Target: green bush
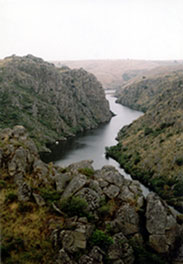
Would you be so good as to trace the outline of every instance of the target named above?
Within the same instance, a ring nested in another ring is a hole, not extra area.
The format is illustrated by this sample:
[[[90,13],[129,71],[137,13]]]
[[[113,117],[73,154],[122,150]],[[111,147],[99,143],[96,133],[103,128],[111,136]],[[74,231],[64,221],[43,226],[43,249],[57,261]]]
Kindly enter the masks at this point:
[[[144,135],[146,136],[152,133],[153,133],[153,129],[148,127],[147,126],[144,130]]]
[[[20,238],[7,237],[2,243],[0,247],[1,250],[2,260],[4,260],[10,256],[10,252],[12,251],[16,251],[16,252],[21,250],[24,249],[24,241]]]
[[[175,161],[175,162],[178,166],[182,166],[183,164],[183,157],[177,157]]]
[[[78,172],[85,175],[89,177],[92,177],[93,176],[95,172],[94,169],[86,167],[87,168],[80,168],[79,167]]]
[[[60,194],[60,193],[52,189],[46,188],[42,188],[41,190],[40,188],[40,193],[44,200],[49,202],[53,202],[59,200],[61,195]]]
[[[78,197],[74,197],[74,196],[69,198],[63,199],[60,203],[60,209],[64,212],[69,216],[74,216],[76,215],[81,217],[84,216],[88,216],[88,214],[87,210],[88,204],[85,199]]]
[[[180,197],[183,196],[183,181],[180,181],[174,185],[174,189],[172,190],[174,190],[174,194],[176,197]]]
[[[112,237],[106,234],[101,230],[96,229],[93,233],[90,239],[90,241],[92,245],[96,245],[100,247],[105,250],[106,249],[112,244],[113,244],[113,240]]]
[[[100,214],[100,217],[105,217],[109,215],[110,213],[110,206],[107,204],[106,204],[102,206],[98,209],[99,216]]]
[[[141,158],[139,152],[135,152],[134,159],[134,164],[136,165],[140,162]]]
[[[13,192],[11,192],[7,194],[5,198],[5,203],[11,203],[17,200],[17,194]]]
[[[6,181],[2,180],[0,180],[0,188],[5,188],[6,186]]]
[[[18,212],[23,213],[29,212],[33,212],[34,208],[33,204],[29,202],[20,202],[18,206]]]

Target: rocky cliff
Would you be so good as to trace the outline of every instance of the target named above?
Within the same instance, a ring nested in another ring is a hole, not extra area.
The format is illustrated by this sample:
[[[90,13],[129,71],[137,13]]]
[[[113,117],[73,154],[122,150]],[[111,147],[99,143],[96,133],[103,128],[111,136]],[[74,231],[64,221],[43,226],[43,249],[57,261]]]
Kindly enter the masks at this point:
[[[94,75],[87,73],[84,69],[72,70],[66,67],[58,69],[53,65],[31,55],[23,57],[12,56],[0,61],[0,128],[17,125],[24,125],[30,133],[30,135],[36,142],[39,148],[48,142],[52,142],[72,136],[81,131],[94,128],[100,124],[110,120],[111,116],[108,102],[105,98],[104,92],[101,85],[97,80]]]
[[[1,213],[2,242],[1,247],[2,263],[16,263],[23,264],[27,263],[88,264],[140,264],[144,263],[161,264],[178,264],[183,263],[182,248],[183,220],[181,215],[177,216],[158,195],[151,193],[144,199],[138,182],[125,179],[116,169],[110,166],[104,166],[101,170],[94,171],[91,161],[82,161],[63,168],[55,166],[51,163],[45,164],[40,160],[34,143],[28,136],[24,127],[17,126],[12,129],[3,129],[0,134],[0,181],[1,193],[0,197]]]
[[[124,90],[123,97],[119,101],[137,109],[147,110],[144,115],[130,125],[123,128],[118,134],[119,144],[108,151],[108,154],[112,156],[119,161],[122,166],[133,176],[152,188],[172,205],[177,206],[175,207],[183,213],[183,176],[182,172],[183,160],[183,145],[182,143],[183,137],[183,71],[181,70],[158,76],[156,75],[146,79],[134,83]]]

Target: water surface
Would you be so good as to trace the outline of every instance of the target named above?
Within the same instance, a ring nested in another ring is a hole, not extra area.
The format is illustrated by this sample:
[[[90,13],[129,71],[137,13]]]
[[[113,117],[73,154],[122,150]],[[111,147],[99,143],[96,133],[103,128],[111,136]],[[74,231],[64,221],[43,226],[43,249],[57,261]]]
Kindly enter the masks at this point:
[[[109,123],[102,125],[98,128],[91,131],[87,132],[83,135],[69,140],[66,144],[63,145],[63,150],[60,154],[59,160],[57,160],[56,164],[62,166],[66,166],[71,163],[79,161],[85,159],[91,159],[94,161],[93,165],[95,169],[98,169],[105,165],[113,165],[113,159],[105,159],[105,147],[114,145],[117,143],[116,138],[117,134],[121,128],[125,125],[129,124],[143,114],[141,112],[132,110],[126,107],[119,104],[115,103],[116,98],[113,95],[109,94],[106,97],[110,104],[110,109],[115,115]]]
[[[98,128],[71,139],[66,142],[59,145],[55,150],[52,156],[52,161],[53,159],[58,166],[64,167],[72,163],[88,159],[93,161],[93,166],[95,169],[99,169],[106,165],[111,165],[116,167],[126,178],[131,179],[130,175],[125,173],[123,169],[119,165],[116,161],[110,158],[107,159],[105,156],[105,147],[115,145],[117,144],[116,138],[119,131],[122,127],[129,124],[135,120],[143,114],[142,112],[136,111],[129,108],[116,103],[116,98],[111,94],[107,94],[106,97],[109,102],[111,110],[115,115],[109,123],[102,125]],[[148,189],[142,185],[141,185],[144,195],[147,195]]]

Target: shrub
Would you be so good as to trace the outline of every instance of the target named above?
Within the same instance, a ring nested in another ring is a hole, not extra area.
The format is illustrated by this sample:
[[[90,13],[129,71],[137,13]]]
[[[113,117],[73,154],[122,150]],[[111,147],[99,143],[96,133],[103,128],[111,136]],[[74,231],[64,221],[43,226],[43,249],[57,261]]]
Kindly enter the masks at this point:
[[[43,199],[49,202],[53,202],[59,200],[60,198],[60,193],[54,190],[47,188],[42,188],[41,190],[40,188],[41,197],[42,195]]]
[[[180,197],[183,196],[183,181],[181,181],[177,182],[174,186],[174,190],[173,188],[174,194],[176,197]]]
[[[2,180],[0,180],[0,188],[5,188],[6,186],[6,181]]]
[[[106,234],[103,231],[96,229],[93,233],[90,239],[92,245],[96,245],[100,247],[105,250],[106,249],[112,244],[113,244],[113,240],[112,237]]]
[[[85,167],[87,168],[80,168],[79,167],[78,172],[85,175],[89,177],[92,177],[94,175],[95,171],[91,168]]]
[[[104,204],[106,205],[101,206],[98,210],[99,215],[102,217],[108,216],[110,213],[110,208],[109,204]]]
[[[11,203],[17,200],[17,194],[13,192],[11,192],[7,194],[5,198],[5,203]]]
[[[144,135],[146,136],[152,133],[153,133],[153,132],[152,128],[146,127],[144,130]]]
[[[29,212],[33,212],[34,207],[32,203],[28,202],[20,202],[18,206],[18,212],[23,213]]]
[[[20,238],[7,237],[5,240],[5,241],[2,242],[1,247],[0,246],[2,256],[2,260],[4,260],[10,256],[10,252],[13,251],[21,251],[19,250],[24,249],[24,241]]]
[[[177,157],[175,161],[175,162],[178,166],[182,166],[183,164],[183,157]]]
[[[81,217],[83,216],[87,216],[88,214],[87,210],[88,204],[85,199],[78,197],[74,197],[74,196],[69,198],[63,199],[60,203],[60,209],[64,212],[69,216],[73,216],[77,215]]]
[[[134,156],[134,164],[136,165],[140,162],[141,158],[139,152],[136,152]]]

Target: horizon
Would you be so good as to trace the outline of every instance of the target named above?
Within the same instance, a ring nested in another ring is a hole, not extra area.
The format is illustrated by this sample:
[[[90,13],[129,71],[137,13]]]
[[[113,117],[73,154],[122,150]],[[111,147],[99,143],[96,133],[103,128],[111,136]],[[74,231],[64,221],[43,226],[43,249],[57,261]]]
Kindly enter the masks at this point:
[[[16,57],[25,57],[29,55],[31,55],[35,57],[43,59],[44,61],[53,62],[76,62],[93,61],[139,61],[156,62],[183,62],[183,59],[142,59],[124,58],[103,58],[105,59],[101,58],[95,59],[97,58],[85,59],[71,59],[67,60],[67,59],[62,60],[58,59],[50,60],[46,60],[43,58],[39,56],[35,56],[34,54],[28,54],[20,55],[16,54],[12,54],[10,55],[3,57],[5,58],[0,58],[0,60],[3,60],[7,58],[15,56]]]

